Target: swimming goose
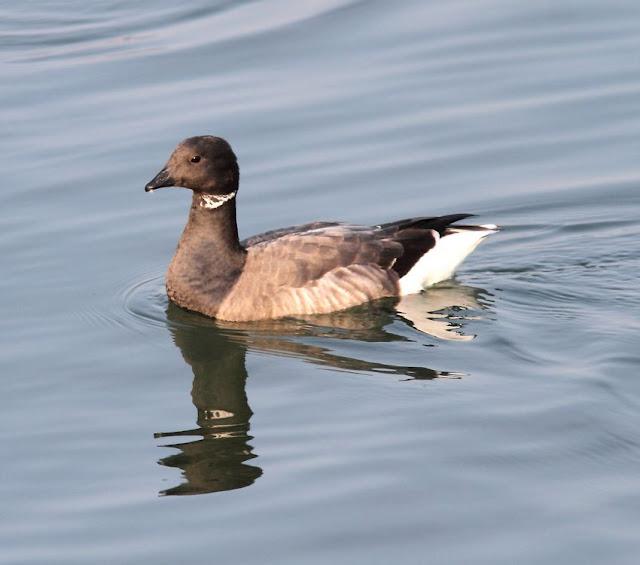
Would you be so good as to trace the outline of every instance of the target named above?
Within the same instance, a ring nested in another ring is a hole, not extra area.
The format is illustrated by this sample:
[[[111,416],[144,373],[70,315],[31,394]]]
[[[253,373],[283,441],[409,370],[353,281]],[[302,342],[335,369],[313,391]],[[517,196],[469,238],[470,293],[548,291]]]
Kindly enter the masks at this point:
[[[275,230],[240,241],[237,228],[235,199],[239,184],[239,169],[234,151],[224,139],[212,136],[197,136],[182,141],[173,152],[164,168],[144,187],[147,192],[163,187],[177,186],[191,189],[193,193],[189,217],[168,270],[165,284],[169,298],[183,308],[226,321],[248,321],[300,315],[323,314],[352,307],[376,299],[417,293],[426,287],[451,277],[455,269],[483,238],[497,230],[495,225],[451,225],[472,215],[462,214],[406,219],[369,227],[333,222],[317,222]]]

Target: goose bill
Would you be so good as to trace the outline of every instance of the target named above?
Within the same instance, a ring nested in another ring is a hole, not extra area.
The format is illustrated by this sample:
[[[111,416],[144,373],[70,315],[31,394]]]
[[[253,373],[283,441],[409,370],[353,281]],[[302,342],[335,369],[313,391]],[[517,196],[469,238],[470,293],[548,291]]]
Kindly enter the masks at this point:
[[[175,186],[175,181],[171,176],[166,168],[164,168],[150,181],[145,185],[145,192],[152,192],[152,191],[162,187],[166,187]]]

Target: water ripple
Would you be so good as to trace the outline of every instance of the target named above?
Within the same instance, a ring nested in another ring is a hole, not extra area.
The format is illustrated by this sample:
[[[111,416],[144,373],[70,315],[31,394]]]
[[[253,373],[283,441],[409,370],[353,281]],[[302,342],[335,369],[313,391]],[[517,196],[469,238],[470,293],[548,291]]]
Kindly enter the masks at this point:
[[[100,12],[87,10],[86,4],[73,2],[42,6],[37,14],[29,11],[25,19],[14,12],[7,22],[9,28],[0,37],[0,48],[3,48],[5,60],[12,63],[45,62],[50,66],[56,61],[66,64],[88,64],[146,53],[176,51],[268,32],[313,18],[349,4],[346,0],[314,0],[293,4],[285,0],[274,0],[267,2],[218,0],[214,2],[202,2],[180,5],[166,1],[150,3],[147,10],[139,5],[120,2]]]

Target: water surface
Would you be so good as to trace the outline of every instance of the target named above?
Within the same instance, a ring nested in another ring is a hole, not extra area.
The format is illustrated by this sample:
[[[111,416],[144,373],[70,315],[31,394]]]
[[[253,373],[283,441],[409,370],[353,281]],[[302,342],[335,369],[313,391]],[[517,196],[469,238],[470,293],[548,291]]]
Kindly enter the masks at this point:
[[[0,47],[2,146],[0,328],[2,469],[0,563],[173,563],[187,559],[242,563],[635,563],[640,546],[639,340],[640,192],[640,7],[636,2],[402,2],[350,1],[176,2],[40,1],[1,6]],[[321,218],[372,224],[418,214],[473,212],[504,227],[466,262],[455,280],[410,300],[411,318],[385,302],[326,317],[242,325],[216,323],[167,303],[162,278],[187,215],[189,194],[176,189],[145,195],[142,190],[179,139],[206,132],[229,138],[241,161],[241,190],[238,197],[241,236]]]

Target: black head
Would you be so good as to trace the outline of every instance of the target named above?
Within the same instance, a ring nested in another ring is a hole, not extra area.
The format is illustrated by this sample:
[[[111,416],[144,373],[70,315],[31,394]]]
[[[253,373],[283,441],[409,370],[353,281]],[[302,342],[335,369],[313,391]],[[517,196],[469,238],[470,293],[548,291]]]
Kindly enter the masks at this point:
[[[145,191],[149,192],[162,187],[176,186],[188,188],[198,193],[218,195],[224,195],[236,192],[238,188],[239,178],[239,170],[236,157],[229,144],[222,138],[211,136],[198,136],[185,139],[179,144],[173,152],[164,168],[145,186]]]

